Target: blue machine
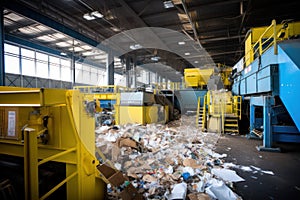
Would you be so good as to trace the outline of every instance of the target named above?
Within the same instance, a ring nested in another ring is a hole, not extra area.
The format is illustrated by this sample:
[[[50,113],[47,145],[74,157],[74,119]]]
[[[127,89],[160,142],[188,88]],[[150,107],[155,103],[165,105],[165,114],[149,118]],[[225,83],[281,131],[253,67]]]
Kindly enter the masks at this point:
[[[202,89],[186,88],[187,89],[176,90],[175,93],[177,102],[175,102],[175,106],[179,107],[181,111],[181,113],[185,113],[187,111],[196,111],[197,109],[197,103],[199,97],[202,100],[200,101],[201,105],[202,108],[203,104],[204,101],[203,101],[205,94],[206,96],[207,91],[206,89]]]
[[[255,131],[260,129],[263,134],[263,146],[257,148],[260,150],[280,150],[277,148],[273,148],[273,142],[300,142],[300,103],[296,102],[300,99],[300,39],[295,39],[293,40],[286,40],[272,46],[243,70],[239,75],[234,78],[234,82],[232,90],[235,95],[241,95],[246,99],[250,99],[250,135],[253,136]],[[278,48],[278,54],[276,48]]]

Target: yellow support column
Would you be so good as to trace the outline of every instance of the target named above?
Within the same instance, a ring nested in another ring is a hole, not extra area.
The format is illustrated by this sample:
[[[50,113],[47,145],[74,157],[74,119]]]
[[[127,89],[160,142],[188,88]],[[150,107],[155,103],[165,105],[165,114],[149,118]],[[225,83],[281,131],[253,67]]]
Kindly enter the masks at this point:
[[[25,199],[28,200],[35,200],[39,199],[38,176],[38,152],[37,154],[38,149],[37,140],[37,136],[35,130],[30,128],[26,128],[24,134],[24,171],[25,191]]]

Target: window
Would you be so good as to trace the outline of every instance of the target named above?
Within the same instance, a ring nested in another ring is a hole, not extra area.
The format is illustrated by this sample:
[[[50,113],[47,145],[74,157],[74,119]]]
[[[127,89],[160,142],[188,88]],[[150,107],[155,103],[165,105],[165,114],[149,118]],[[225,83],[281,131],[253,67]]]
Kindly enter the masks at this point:
[[[22,61],[22,75],[35,76],[35,64],[33,59],[28,59],[22,58],[21,63]]]
[[[62,59],[61,60],[61,80],[66,81],[72,81],[71,76],[71,64],[70,60]]]
[[[80,83],[84,82],[83,81],[82,76],[82,64],[78,63],[75,63],[75,82]]]
[[[57,80],[60,80],[60,59],[58,57],[50,56],[49,57],[49,72],[50,70],[49,78]]]
[[[4,56],[5,72],[7,73],[20,74],[20,70],[19,55],[19,47],[13,45],[7,44],[5,42],[4,47],[5,54]]]
[[[37,71],[36,69],[37,73],[37,76],[40,77],[44,78],[48,78],[48,63],[42,62],[38,62],[36,63]]]
[[[36,75],[35,68],[35,64],[34,60],[35,56],[35,52],[31,50],[27,49],[21,48],[21,61],[22,71],[22,75],[34,76]]]
[[[19,47],[9,44],[6,44],[5,42],[4,47],[4,51],[7,53],[16,54],[14,55],[19,55]]]
[[[48,55],[43,53],[36,52],[36,59],[37,63],[36,64],[36,68],[37,76],[40,77],[44,78],[48,78]]]
[[[102,69],[98,69],[97,72],[98,70],[98,76],[97,85],[106,85],[106,77],[105,79],[106,75],[106,71]]]
[[[91,73],[90,84],[95,85],[97,84],[98,74],[97,73],[97,69],[93,67],[91,67]]]
[[[22,57],[33,58],[36,56],[33,54],[35,54],[34,51],[27,49],[21,48],[21,53]]]
[[[83,73],[83,77],[84,83],[87,83],[87,85],[90,81],[90,66],[86,65],[83,64],[82,67]]]

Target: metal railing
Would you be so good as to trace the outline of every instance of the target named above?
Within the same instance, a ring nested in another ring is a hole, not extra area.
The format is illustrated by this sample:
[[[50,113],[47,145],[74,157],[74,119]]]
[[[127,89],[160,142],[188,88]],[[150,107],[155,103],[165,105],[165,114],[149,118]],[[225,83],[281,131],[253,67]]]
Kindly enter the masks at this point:
[[[25,195],[25,199],[38,199],[42,200],[47,198],[62,186],[68,182],[76,176],[78,176],[78,165],[79,147],[78,140],[76,146],[52,155],[39,161],[38,160],[38,141],[37,137],[44,133],[48,129],[46,128],[38,132],[34,129],[30,128],[26,128],[24,131],[24,173],[25,189],[28,193]],[[45,194],[39,198],[39,178],[38,174],[39,170],[39,166],[46,163],[50,161],[54,161],[58,158],[75,152],[77,156],[76,160],[73,161],[76,163],[76,170],[55,186],[51,189]],[[72,124],[74,131],[76,130],[75,125],[76,124]],[[71,111],[68,113],[71,114]],[[66,107],[69,109],[72,109],[70,108]]]
[[[276,24],[276,20],[272,20],[272,22],[270,26],[266,28],[257,41],[252,45],[250,50],[246,52],[245,51],[245,56],[243,57],[244,63],[244,69],[246,66],[248,62],[249,64],[255,59],[255,55],[256,57],[260,56],[267,50],[272,46],[274,46],[274,53],[276,56],[278,52],[277,43],[277,35]],[[267,33],[271,32],[269,31],[272,31],[271,35],[268,37],[266,37]]]
[[[206,109],[207,101],[207,95],[204,96],[203,105],[203,109],[202,124],[202,131],[204,131],[206,127],[207,120],[206,115],[206,111],[207,107]]]
[[[198,97],[197,104],[196,120],[196,126],[198,129],[199,125],[199,119],[200,111],[201,101],[200,97]]]
[[[170,82],[166,83],[153,83],[154,86],[156,90],[166,89],[175,90],[179,90],[185,88],[185,84],[181,82]]]
[[[241,119],[241,106],[242,100],[241,96],[233,96],[233,112],[239,119],[240,121]]]
[[[105,86],[74,86],[73,89],[78,90],[83,93],[93,94],[98,93],[114,93],[114,94],[118,93],[122,91],[130,91],[133,89],[122,86],[114,85],[107,85]]]

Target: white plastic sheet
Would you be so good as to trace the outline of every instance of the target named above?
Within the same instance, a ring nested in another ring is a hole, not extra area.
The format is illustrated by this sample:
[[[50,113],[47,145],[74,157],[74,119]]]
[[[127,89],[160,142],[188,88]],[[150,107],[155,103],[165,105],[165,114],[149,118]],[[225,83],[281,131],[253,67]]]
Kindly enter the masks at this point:
[[[236,182],[245,181],[244,179],[237,175],[235,171],[228,169],[223,169],[225,168],[219,169],[213,168],[212,170],[212,174],[213,174],[218,177],[224,180],[225,181]]]
[[[175,185],[174,184],[173,190],[172,188],[171,194],[167,194],[166,196],[168,200],[179,199],[185,200],[187,191],[187,184],[183,182]]]
[[[210,186],[206,188],[206,192],[211,198],[221,200],[237,200],[238,198],[238,196],[229,188],[223,183],[225,182],[220,181],[216,181],[215,183]]]

